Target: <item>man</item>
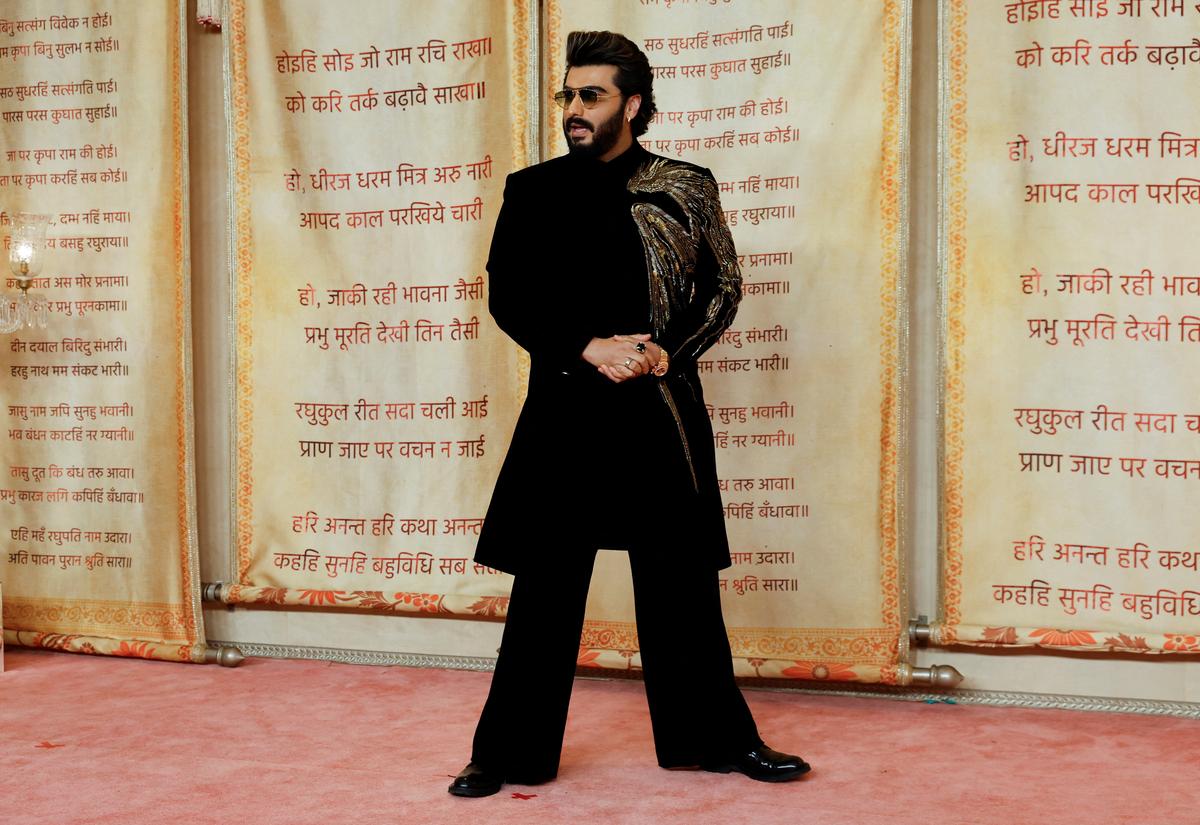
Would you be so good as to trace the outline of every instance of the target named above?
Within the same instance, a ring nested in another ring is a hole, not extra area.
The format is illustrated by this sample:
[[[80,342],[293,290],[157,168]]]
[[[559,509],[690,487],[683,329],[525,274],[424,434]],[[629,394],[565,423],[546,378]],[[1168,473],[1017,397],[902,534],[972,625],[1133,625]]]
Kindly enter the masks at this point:
[[[627,549],[632,570],[640,652],[658,763],[665,768],[697,767],[769,781],[791,780],[810,770],[804,760],[766,748],[736,683],[720,603],[717,571],[730,565],[712,436],[695,361],[729,326],[741,296],[740,271],[711,173],[700,167],[652,155],[636,142],[655,112],[651,71],[645,55],[628,38],[609,32],[572,32],[567,40],[567,71],[558,101],[570,153],[509,175],[488,261],[490,310],[498,325],[531,355],[529,390],[482,529],[474,559],[515,575],[503,638],[489,696],[476,730],[471,761],[448,788],[456,796],[487,796],[507,782],[536,785],[557,774],[590,577],[597,548]]]

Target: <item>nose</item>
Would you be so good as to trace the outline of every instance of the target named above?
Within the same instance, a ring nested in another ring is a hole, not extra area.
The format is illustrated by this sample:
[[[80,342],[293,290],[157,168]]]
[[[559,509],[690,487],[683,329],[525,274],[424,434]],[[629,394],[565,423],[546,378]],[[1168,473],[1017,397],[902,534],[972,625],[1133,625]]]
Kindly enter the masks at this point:
[[[566,110],[568,115],[581,114],[585,111],[580,97],[577,93],[572,99]]]

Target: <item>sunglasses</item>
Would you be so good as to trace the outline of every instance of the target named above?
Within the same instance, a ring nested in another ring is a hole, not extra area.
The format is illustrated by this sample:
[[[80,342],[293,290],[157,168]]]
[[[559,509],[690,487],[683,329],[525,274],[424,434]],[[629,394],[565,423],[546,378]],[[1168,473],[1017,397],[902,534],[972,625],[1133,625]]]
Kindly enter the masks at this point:
[[[584,109],[592,109],[603,99],[620,96],[616,94],[605,93],[593,88],[571,89],[567,88],[555,93],[552,97],[559,107],[565,110],[571,106],[577,95]]]

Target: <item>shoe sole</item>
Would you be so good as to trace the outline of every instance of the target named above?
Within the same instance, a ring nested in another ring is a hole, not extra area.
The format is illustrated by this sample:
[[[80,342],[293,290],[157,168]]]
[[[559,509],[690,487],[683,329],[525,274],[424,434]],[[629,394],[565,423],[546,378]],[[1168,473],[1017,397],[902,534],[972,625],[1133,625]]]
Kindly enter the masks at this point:
[[[795,779],[808,773],[811,769],[811,765],[806,764],[794,771],[764,776],[755,776],[740,770],[736,767],[728,765],[724,766],[702,767],[704,771],[726,774],[737,772],[755,781],[772,782],[783,782]]]
[[[449,787],[448,792],[452,795],[470,798],[475,798],[493,795],[499,792],[501,788],[499,786],[494,789],[487,788],[483,789],[461,788]]]

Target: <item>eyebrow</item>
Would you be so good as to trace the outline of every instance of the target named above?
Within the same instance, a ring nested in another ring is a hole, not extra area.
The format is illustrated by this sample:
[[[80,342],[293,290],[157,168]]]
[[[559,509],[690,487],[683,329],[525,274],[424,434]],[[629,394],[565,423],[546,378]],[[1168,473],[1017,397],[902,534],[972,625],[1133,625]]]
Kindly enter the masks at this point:
[[[593,90],[604,93],[609,93],[607,89],[603,87],[593,85],[589,85],[581,87],[571,87],[565,84],[563,86],[563,90],[576,91],[589,90]]]

